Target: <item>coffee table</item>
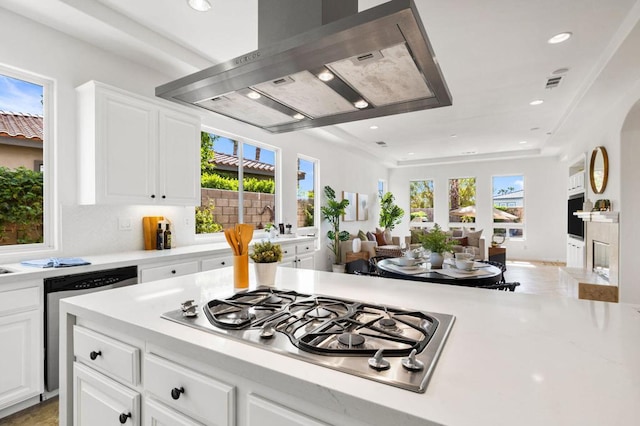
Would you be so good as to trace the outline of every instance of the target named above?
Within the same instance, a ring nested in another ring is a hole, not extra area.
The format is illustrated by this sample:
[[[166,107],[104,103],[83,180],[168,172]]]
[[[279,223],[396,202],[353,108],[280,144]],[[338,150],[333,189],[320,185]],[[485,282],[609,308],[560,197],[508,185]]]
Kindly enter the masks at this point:
[[[417,267],[403,267],[396,264],[395,258],[383,259],[377,262],[379,275],[390,278],[428,282],[473,287],[486,285],[499,282],[502,274],[501,269],[491,265],[479,263],[482,267],[474,268],[474,271],[467,273],[458,269],[447,260],[443,265],[443,269],[430,269],[429,265],[426,261],[422,263]]]

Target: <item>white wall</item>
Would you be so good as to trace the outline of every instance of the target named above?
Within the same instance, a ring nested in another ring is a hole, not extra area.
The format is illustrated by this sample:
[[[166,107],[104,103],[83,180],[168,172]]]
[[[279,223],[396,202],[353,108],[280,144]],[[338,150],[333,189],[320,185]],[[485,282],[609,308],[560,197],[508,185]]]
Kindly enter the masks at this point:
[[[173,236],[176,246],[196,243],[193,225],[194,208],[138,206],[81,206],[77,205],[76,128],[76,101],[75,88],[89,80],[96,80],[134,92],[152,97],[156,86],[168,82],[174,78],[134,63],[0,8],[0,40],[0,64],[37,74],[55,81],[55,137],[51,145],[55,151],[54,167],[59,205],[61,239],[58,249],[52,252],[0,254],[0,262],[14,262],[35,257],[56,256],[77,256],[143,249],[141,217],[147,215],[165,215],[174,222]],[[374,197],[378,178],[387,178],[387,169],[374,159],[337,143],[322,143],[317,136],[322,131],[307,131],[276,135],[211,114],[202,112],[203,124],[248,142],[259,141],[282,149],[284,202],[282,220],[295,223],[296,209],[297,153],[320,159],[320,186],[330,185],[339,193],[343,190],[366,193]],[[349,224],[343,228],[351,231],[372,228],[374,221],[370,224],[361,222]],[[132,231],[118,231],[118,218],[132,219]],[[327,256],[319,256],[320,267],[328,268]]]
[[[390,173],[390,191],[394,193],[398,205],[406,210],[402,224],[394,230],[396,235],[409,235],[409,181],[413,180],[434,179],[435,207],[434,221],[446,229],[448,222],[448,178],[476,177],[477,216],[474,228],[481,229],[488,245],[491,240],[493,224],[492,219],[492,177],[500,175],[523,175],[525,183],[525,239],[521,241],[511,240],[506,243],[508,259],[564,261],[566,256],[566,172],[563,164],[554,157],[464,163],[392,169]]]

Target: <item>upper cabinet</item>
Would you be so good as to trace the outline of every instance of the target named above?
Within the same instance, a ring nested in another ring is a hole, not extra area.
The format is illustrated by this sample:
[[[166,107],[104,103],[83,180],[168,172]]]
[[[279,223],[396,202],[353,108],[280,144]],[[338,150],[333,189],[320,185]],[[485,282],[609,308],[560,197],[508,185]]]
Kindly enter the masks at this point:
[[[570,164],[569,169],[568,190],[568,194],[570,195],[578,193],[585,192],[586,189],[585,184],[586,162],[586,156],[582,154]]]
[[[200,119],[163,101],[142,97],[95,81],[91,81],[77,88],[78,98],[78,112],[79,204],[138,204],[200,206]]]

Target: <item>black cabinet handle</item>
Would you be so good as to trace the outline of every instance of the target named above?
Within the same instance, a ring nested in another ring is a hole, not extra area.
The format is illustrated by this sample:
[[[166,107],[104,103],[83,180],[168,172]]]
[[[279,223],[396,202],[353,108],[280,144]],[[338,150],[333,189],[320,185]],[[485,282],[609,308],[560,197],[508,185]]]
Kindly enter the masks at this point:
[[[96,360],[97,357],[102,355],[101,351],[92,351],[90,354],[90,359],[92,360]]]
[[[162,195],[162,199],[166,199],[166,195]]]
[[[121,424],[125,424],[127,422],[128,418],[131,418],[132,416],[130,412],[128,413],[121,413],[119,416],[119,421]]]
[[[172,270],[171,273],[172,274],[176,274],[176,270]]]
[[[150,197],[153,199],[156,197],[155,194],[152,194]]]
[[[178,400],[179,399],[181,394],[184,393],[184,388],[182,387],[178,388],[173,388],[171,391],[171,396],[174,400]]]
[[[225,261],[222,261],[221,264],[222,265],[224,266],[226,264]]]

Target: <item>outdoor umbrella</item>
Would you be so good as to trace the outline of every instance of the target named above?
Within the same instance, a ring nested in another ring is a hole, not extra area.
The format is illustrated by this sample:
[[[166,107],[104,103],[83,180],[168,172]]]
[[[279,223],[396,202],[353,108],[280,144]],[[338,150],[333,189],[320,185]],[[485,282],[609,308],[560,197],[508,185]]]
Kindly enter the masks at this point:
[[[477,206],[473,205],[451,210],[448,214],[455,216],[463,216],[476,217],[476,207]],[[493,208],[493,218],[500,220],[514,220],[518,218],[517,216],[501,210]]]

